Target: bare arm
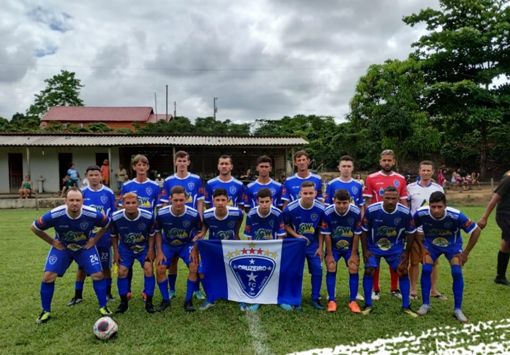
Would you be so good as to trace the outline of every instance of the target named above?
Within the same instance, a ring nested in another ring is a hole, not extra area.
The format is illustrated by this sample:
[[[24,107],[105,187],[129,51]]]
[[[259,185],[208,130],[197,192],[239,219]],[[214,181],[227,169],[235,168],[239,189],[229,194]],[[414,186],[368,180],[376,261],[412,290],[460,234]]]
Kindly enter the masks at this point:
[[[476,244],[478,240],[481,233],[481,231],[480,227],[477,227],[471,234],[467,245],[465,249],[461,254],[461,264],[463,265],[467,262],[468,258],[469,255],[471,251]]]
[[[496,206],[501,200],[501,196],[497,193],[493,193],[493,194],[482,216],[478,222],[478,226],[482,229],[487,225],[488,219],[493,210]]]
[[[55,239],[51,237],[44,231],[40,230],[36,228],[32,225],[31,229],[33,233],[46,242],[50,245],[59,250],[63,250],[66,248],[65,247],[60,241]]]

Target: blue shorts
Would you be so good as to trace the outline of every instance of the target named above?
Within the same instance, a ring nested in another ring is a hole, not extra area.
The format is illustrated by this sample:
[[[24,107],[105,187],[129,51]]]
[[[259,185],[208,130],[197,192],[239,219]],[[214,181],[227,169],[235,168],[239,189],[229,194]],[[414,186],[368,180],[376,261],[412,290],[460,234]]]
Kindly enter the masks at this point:
[[[308,270],[310,274],[317,274],[322,273],[322,263],[320,257],[316,255],[315,254],[318,248],[318,244],[317,243],[313,243],[306,248],[305,254],[308,266]]]
[[[334,247],[332,250],[332,254],[336,263],[341,259],[339,258],[344,258],[345,264],[347,267],[348,265],[348,261],[352,254],[352,249],[342,250],[334,249]]]
[[[101,263],[103,270],[110,269],[111,269],[112,265],[112,254],[111,247],[101,247],[97,246],[98,251],[100,258]]]
[[[424,247],[426,251],[431,257],[434,263],[441,255],[445,255],[445,256],[449,261],[454,257],[459,254],[462,253],[462,245],[458,246],[440,247],[434,245],[426,240],[424,243]]]
[[[179,246],[171,246],[167,243],[162,243],[162,251],[166,258],[166,261],[163,262],[163,265],[168,266],[170,265],[173,258],[177,256],[181,258],[189,268],[190,259],[190,255],[194,245],[193,243],[189,243]]]
[[[98,272],[102,272],[100,257],[97,248],[95,247],[88,249],[82,249],[75,251],[67,250],[59,250],[53,247],[49,251],[47,258],[44,271],[57,273],[58,276],[63,276],[73,260],[76,261],[80,268],[84,270],[87,275],[90,275]]]
[[[392,270],[397,271],[398,267],[400,264],[403,253],[400,252],[398,253],[386,255],[377,255],[373,253],[373,255],[369,257],[366,263],[365,264],[365,268],[378,268],[380,263],[380,258],[384,258]]]
[[[121,260],[120,265],[125,267],[129,269],[133,265],[135,260],[138,260],[143,269],[147,255],[148,247],[139,252],[136,252],[123,244],[119,242],[119,253]]]

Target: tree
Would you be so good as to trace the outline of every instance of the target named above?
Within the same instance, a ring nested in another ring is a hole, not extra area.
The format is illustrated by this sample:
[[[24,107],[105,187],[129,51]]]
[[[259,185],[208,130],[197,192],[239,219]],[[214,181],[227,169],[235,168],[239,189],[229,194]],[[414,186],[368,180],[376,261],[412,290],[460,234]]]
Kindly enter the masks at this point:
[[[429,122],[427,112],[422,103],[423,89],[423,75],[418,62],[412,59],[403,61],[395,60],[388,60],[383,64],[370,65],[366,74],[359,79],[351,103],[351,112],[347,118],[353,124],[351,133],[357,132],[358,140],[352,144],[360,144],[364,146],[364,150],[357,149],[361,159],[367,162],[377,162],[379,153],[383,149],[393,149],[401,161],[429,157],[439,151],[439,133]]]
[[[39,119],[53,106],[83,106],[83,102],[79,96],[80,90],[83,86],[80,80],[76,78],[75,73],[64,70],[60,70],[62,71],[51,78],[45,80],[47,87],[38,94],[36,94],[34,102],[27,111],[27,116]]]
[[[465,149],[466,139],[475,146],[478,153],[481,176],[485,178],[492,129],[503,124],[503,117],[510,107],[509,86],[508,80],[502,84],[498,84],[498,80],[510,77],[510,8],[507,0],[439,0],[440,9],[436,10],[428,8],[404,18],[404,22],[412,26],[425,22],[429,32],[412,45],[417,49],[413,55],[421,61],[426,85],[425,97],[432,120],[439,129],[445,132],[443,142],[449,145],[454,156],[460,156],[461,151]]]

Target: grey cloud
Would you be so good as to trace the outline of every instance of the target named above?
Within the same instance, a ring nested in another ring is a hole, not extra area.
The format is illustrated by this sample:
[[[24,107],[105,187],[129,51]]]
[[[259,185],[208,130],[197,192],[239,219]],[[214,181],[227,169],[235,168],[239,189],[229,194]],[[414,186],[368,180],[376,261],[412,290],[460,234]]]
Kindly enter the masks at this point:
[[[30,10],[29,10],[27,14],[29,18],[37,22],[43,23],[48,26],[51,30],[61,32],[66,32],[72,29],[71,21],[72,17],[68,14],[64,12],[56,12],[49,9],[41,6],[38,6]]]

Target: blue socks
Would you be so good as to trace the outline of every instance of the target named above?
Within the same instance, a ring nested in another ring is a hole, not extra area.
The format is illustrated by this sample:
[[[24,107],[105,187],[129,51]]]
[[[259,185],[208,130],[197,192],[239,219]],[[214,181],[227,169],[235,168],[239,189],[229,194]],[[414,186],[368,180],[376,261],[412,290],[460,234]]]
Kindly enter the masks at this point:
[[[372,294],[373,280],[373,276],[369,276],[366,274],[364,274],[363,279],[363,285],[365,302],[365,306],[367,307],[371,307],[372,305]]]
[[[311,276],[312,296],[312,300],[316,301],[317,300],[318,300],[320,296],[320,292],[322,281],[322,271],[321,273],[313,274]]]
[[[462,271],[462,269],[460,265],[452,265],[451,268],[451,272],[453,279],[453,287],[454,301],[454,305],[455,309],[461,309],[463,295],[464,281]]]
[[[358,273],[353,273],[355,274],[349,274],[349,282],[350,296],[350,300],[351,302],[356,300],[357,293],[358,291],[359,277]]]
[[[83,290],[84,285],[84,281],[75,281],[75,290]]]
[[[188,279],[187,282],[187,287],[185,299],[185,302],[188,302],[192,300],[193,294],[196,290],[198,290],[199,285],[198,281],[192,281]]]
[[[173,275],[169,274],[168,277],[168,282],[170,290],[175,291],[176,282],[177,276],[177,274]]]
[[[155,277],[153,276],[144,276],[144,290],[147,296],[152,297],[154,293],[155,285]]]
[[[402,297],[402,305],[404,309],[406,309],[410,307],[410,301],[409,297],[410,293],[410,281],[408,275],[404,275],[406,276],[401,276],[399,277],[399,281]]]
[[[93,280],[93,286],[99,305],[100,308],[106,306],[107,302],[106,287],[106,283],[105,279],[101,279],[103,280]]]
[[[162,300],[165,301],[169,301],[168,281],[167,279],[166,279],[165,278],[162,282],[158,282],[158,286],[161,294],[162,296]]]
[[[119,293],[119,294],[121,297],[126,296],[129,291],[129,280],[126,276],[126,278],[120,278],[120,276],[117,280],[117,285]]]
[[[43,310],[49,312],[51,311],[51,305],[52,299],[54,292],[55,283],[53,282],[49,283],[41,282],[40,294],[41,298],[41,302]]]
[[[328,270],[326,277],[327,292],[328,292],[329,301],[335,301],[336,277],[336,272],[329,272]]]
[[[429,305],[430,303],[431,281],[431,275],[433,268],[433,264],[425,263],[422,268],[421,282],[422,294],[423,304]]]

